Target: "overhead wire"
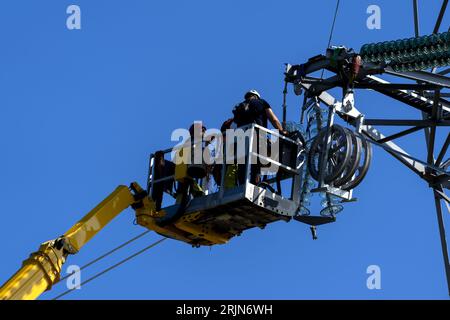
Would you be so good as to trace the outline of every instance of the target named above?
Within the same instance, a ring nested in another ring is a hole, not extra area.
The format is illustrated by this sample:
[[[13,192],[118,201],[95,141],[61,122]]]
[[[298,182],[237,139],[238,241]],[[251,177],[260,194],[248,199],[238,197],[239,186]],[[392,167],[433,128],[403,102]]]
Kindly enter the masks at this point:
[[[79,268],[80,271],[85,269],[90,266],[103,259],[115,252],[126,246],[139,239],[151,231],[147,230],[142,233],[121,244],[113,249],[96,258]],[[74,272],[60,279],[60,281],[63,281],[72,276],[73,276]]]
[[[88,283],[96,279],[110,271],[114,269],[136,257],[166,240],[168,238],[163,238],[155,242],[138,251],[124,259],[109,267],[103,270],[91,277],[84,281],[80,283],[80,286],[86,285]],[[57,300],[66,295],[77,289],[79,287],[74,287],[65,291],[57,296],[50,300]],[[132,239],[121,245],[122,247],[127,244],[131,241],[138,238],[144,234],[142,234]],[[97,261],[99,261],[99,257],[92,262],[87,265],[91,265]],[[115,249],[110,251],[111,253],[115,251]],[[106,254],[101,256],[102,259]]]
[[[340,0],[337,0],[336,6],[335,10],[332,24],[328,41],[327,48],[329,48],[331,44],[332,37],[334,32],[335,25],[338,12],[340,3]],[[323,79],[324,72],[324,68],[323,70],[322,68],[321,79]]]

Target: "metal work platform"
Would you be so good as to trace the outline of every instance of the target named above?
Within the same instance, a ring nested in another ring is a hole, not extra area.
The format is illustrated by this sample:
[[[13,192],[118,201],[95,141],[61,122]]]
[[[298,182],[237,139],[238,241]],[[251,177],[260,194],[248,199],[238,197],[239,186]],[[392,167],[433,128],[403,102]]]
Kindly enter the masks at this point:
[[[230,238],[241,235],[243,231],[256,227],[263,229],[266,225],[278,221],[288,221],[294,216],[297,209],[295,202],[291,201],[269,191],[251,184],[236,187],[226,192],[222,195],[218,193],[192,199],[181,219],[214,231],[221,234],[225,237]],[[175,205],[162,209],[167,213],[169,217],[175,214],[178,210],[180,205]]]
[[[192,245],[211,245],[220,242],[224,243],[234,236],[239,236],[246,230],[257,227],[262,229],[271,223],[279,221],[289,221],[298,214],[300,203],[299,193],[301,182],[300,172],[303,168],[302,154],[306,148],[301,140],[296,141],[257,125],[253,125],[242,128],[246,133],[245,164],[234,164],[239,155],[234,156],[233,163],[224,165],[218,164],[210,165],[207,175],[203,178],[195,181],[202,190],[201,195],[192,195],[184,206],[177,197],[177,192],[180,182],[175,180],[175,173],[165,170],[169,175],[157,176],[157,162],[161,162],[156,153],[151,155],[148,180],[148,194],[156,198],[158,185],[164,184],[164,198],[161,202],[161,210],[166,214],[158,221],[161,226],[171,225],[176,228],[182,228],[185,232],[185,237],[191,240]],[[258,153],[255,138],[257,132],[263,134],[265,140],[271,138],[281,145],[280,151],[269,156]],[[236,166],[237,171],[245,169],[244,181],[238,182],[234,185],[225,185],[225,171],[232,166]],[[268,163],[257,170],[262,169],[261,182],[257,185],[251,182],[251,171],[256,160],[264,159]],[[176,149],[167,149],[158,153],[164,155],[164,164],[174,168],[171,157]],[[214,165],[219,166],[221,179],[211,186],[211,182],[218,178],[212,175]],[[277,184],[290,186],[285,190],[277,190],[272,186]],[[196,227],[190,229],[181,225],[187,223]],[[268,165],[272,166],[269,173],[263,171]],[[225,155],[229,146],[223,146]],[[208,236],[212,233],[213,237]]]

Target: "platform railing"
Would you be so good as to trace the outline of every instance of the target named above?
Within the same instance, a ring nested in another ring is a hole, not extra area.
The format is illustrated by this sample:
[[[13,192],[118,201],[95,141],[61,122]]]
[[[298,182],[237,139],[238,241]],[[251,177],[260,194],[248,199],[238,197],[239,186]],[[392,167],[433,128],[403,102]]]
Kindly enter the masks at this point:
[[[221,141],[216,141],[214,147],[209,146],[215,153],[216,158],[213,164],[204,164],[207,175],[201,179],[195,179],[195,183],[203,189],[205,195],[219,192],[221,198],[226,191],[244,185],[246,189],[249,184],[258,185],[289,199],[294,200],[298,199],[300,182],[300,171],[303,164],[304,147],[301,142],[293,140],[281,134],[276,130],[271,130],[256,124],[251,124],[239,128],[233,134],[224,133]],[[163,184],[163,193],[170,194],[174,199],[176,186],[175,174],[171,172],[175,167],[173,155],[181,149],[189,148],[187,144],[178,145],[174,147],[156,152],[150,155],[147,184],[147,190],[150,196],[155,196],[155,187]],[[286,185],[290,185],[289,194],[281,194],[280,183],[285,181],[290,180]],[[251,180],[252,170],[258,170],[261,177],[259,183]],[[224,184],[230,171],[235,171],[231,175],[236,183],[232,186]],[[163,174],[157,171],[158,164],[163,158],[166,165]],[[191,148],[200,143],[204,144],[204,141],[192,141]],[[236,143],[245,143],[245,148],[238,148]],[[263,144],[270,141],[265,150],[260,150]],[[207,188],[214,181],[216,188]],[[245,176],[238,171],[245,169]],[[215,165],[220,171],[220,176],[215,169]],[[206,145],[202,145],[203,152]],[[239,149],[244,152],[239,154]],[[160,187],[158,192],[162,192]],[[234,152],[235,148],[238,152]]]

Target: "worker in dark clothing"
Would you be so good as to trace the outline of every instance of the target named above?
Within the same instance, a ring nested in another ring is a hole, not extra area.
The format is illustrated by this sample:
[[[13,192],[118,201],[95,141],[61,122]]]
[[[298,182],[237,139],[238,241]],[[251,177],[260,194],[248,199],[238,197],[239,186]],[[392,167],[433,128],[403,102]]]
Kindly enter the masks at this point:
[[[250,90],[245,94],[244,98],[245,100],[236,106],[233,110],[234,117],[234,121],[238,127],[239,127],[253,123],[255,123],[266,128],[268,127],[268,120],[270,121],[274,128],[279,130],[281,134],[286,134],[279,120],[273,111],[271,107],[267,101],[261,98],[260,94],[255,90]]]
[[[275,129],[278,129],[280,133],[286,135],[287,133],[283,128],[279,120],[266,100],[262,99],[259,93],[255,90],[249,90],[244,97],[245,100],[233,108],[234,121],[238,127],[240,127],[254,123],[266,128],[268,127],[268,120],[273,125]],[[251,167],[250,182],[256,185],[260,183],[260,173],[261,165],[258,159],[258,164],[252,164]],[[239,164],[238,175],[239,184],[245,184],[245,172],[246,165]],[[254,142],[258,145],[258,141]]]

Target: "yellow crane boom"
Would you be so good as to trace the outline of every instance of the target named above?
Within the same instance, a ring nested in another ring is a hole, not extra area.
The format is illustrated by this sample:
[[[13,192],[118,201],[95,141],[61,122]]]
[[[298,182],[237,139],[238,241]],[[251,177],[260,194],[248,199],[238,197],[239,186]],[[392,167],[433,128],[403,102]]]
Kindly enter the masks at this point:
[[[218,233],[201,226],[192,224],[190,216],[180,218],[172,223],[161,226],[157,220],[167,215],[164,210],[157,211],[154,200],[134,181],[129,188],[122,185],[117,188],[85,216],[60,237],[42,244],[37,251],[31,254],[29,258],[24,261],[21,268],[0,288],[0,300],[33,300],[37,298],[46,290],[50,290],[53,285],[59,281],[63,265],[69,255],[75,254],[102,229],[120,213],[130,206],[135,210],[137,223],[164,236],[194,245],[200,240],[209,245],[226,243],[230,237]]]
[[[46,242],[41,245],[37,252],[31,254],[29,258],[24,261],[22,266],[0,289],[0,300],[30,300],[38,298],[43,292],[50,289],[53,285],[59,281],[62,267],[65,262],[68,255],[76,253],[102,229],[120,213],[130,206],[134,207],[142,213],[140,214],[146,214],[150,217],[155,217],[159,214],[155,212],[153,203],[144,190],[136,183],[132,183],[129,188],[123,185],[118,187],[107,197],[63,235],[57,239]]]

